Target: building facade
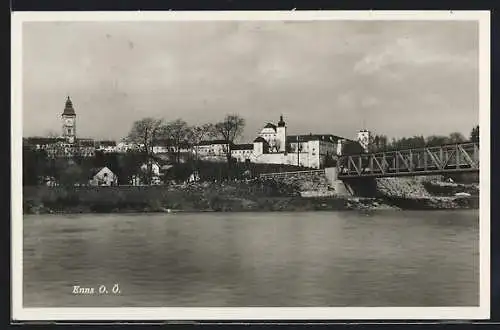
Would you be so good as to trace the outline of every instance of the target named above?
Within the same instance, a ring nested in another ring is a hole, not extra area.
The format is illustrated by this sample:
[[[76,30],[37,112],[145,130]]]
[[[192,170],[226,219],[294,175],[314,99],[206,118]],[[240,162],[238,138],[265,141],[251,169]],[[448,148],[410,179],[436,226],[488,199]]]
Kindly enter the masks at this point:
[[[372,137],[371,132],[365,129],[361,129],[357,134],[357,140],[358,142],[364,150],[366,152],[368,152],[371,144],[372,142]]]
[[[287,135],[287,126],[281,115],[277,124],[267,123],[257,135],[254,141],[250,144],[237,144],[231,145],[231,157],[240,162],[244,162],[248,161],[254,163],[281,164],[294,165],[313,168],[320,168],[324,166],[328,159],[335,159],[341,155],[343,143],[348,140],[341,137],[330,134]],[[206,141],[197,146],[200,159],[213,160],[225,160],[228,144],[226,141],[216,140],[218,141]]]
[[[213,140],[211,141],[203,141],[193,148],[193,152],[197,158],[203,160],[216,161],[222,161],[227,159],[226,157],[229,147],[229,142],[222,140]]]

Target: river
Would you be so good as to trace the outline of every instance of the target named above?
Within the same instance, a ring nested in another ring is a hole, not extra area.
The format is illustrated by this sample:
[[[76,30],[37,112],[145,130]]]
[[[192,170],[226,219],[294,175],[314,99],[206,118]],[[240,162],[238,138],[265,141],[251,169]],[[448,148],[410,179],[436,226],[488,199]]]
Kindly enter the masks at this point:
[[[389,210],[366,213],[349,211],[344,212],[140,214],[24,215],[23,307],[176,307],[325,306],[425,306],[477,306],[479,302],[479,210],[441,211],[398,211]],[[96,294],[73,294],[74,285],[94,289]],[[99,289],[107,290],[109,294],[98,294]],[[120,291],[112,294],[115,283]]]

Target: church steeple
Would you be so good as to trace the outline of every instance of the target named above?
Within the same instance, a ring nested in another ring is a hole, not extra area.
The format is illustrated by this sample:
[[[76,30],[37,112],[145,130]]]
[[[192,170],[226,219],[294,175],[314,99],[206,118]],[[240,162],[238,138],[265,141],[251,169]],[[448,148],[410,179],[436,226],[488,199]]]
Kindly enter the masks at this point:
[[[76,114],[71,100],[69,96],[68,96],[65,103],[65,107],[63,112],[61,116],[62,122],[62,126],[63,136],[67,139],[69,143],[74,143],[76,140]]]
[[[283,119],[283,115],[280,115],[280,121],[278,123],[278,127],[285,127],[286,124],[285,123]]]
[[[286,125],[283,119],[283,115],[280,115],[280,119],[277,126],[276,137],[278,145],[278,152],[285,152],[286,150]]]
[[[75,110],[74,110],[72,102],[69,96],[67,96],[67,97],[64,110],[62,114],[62,116],[76,116]]]

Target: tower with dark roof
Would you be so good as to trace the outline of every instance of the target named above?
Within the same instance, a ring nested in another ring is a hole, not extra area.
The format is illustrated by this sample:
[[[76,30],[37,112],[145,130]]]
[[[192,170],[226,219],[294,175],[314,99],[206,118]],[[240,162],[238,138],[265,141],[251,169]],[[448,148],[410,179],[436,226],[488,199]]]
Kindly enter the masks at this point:
[[[279,153],[280,152],[285,152],[286,148],[286,125],[283,119],[283,115],[280,115],[280,119],[277,126],[276,140]]]
[[[74,109],[73,104],[69,96],[68,96],[65,103],[65,107],[61,116],[62,120],[62,128],[63,132],[62,134],[64,138],[66,138],[69,143],[74,143],[76,139],[76,114]]]
[[[280,121],[278,123],[278,127],[285,127],[286,125],[283,119],[283,115],[280,115]]]

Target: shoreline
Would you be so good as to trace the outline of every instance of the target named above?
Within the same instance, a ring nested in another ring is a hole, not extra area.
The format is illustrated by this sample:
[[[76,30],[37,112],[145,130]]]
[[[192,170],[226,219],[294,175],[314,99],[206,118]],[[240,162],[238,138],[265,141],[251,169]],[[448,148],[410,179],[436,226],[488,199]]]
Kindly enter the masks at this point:
[[[237,213],[256,212],[306,212],[345,211],[367,211],[390,210],[396,211],[415,210],[426,211],[479,209],[479,198],[475,196],[470,197],[434,197],[412,198],[386,198],[330,197],[286,197],[266,198],[259,200],[228,199],[220,201],[219,205],[203,208],[184,207],[178,208],[171,208],[163,206],[125,206],[117,207],[113,205],[95,207],[95,205],[81,205],[58,207],[49,207],[44,204],[24,206],[23,215],[56,214],[103,214],[162,213],[168,214],[185,213],[228,213],[233,212]]]
[[[479,192],[471,188],[466,196],[456,196],[456,191],[467,191],[462,187],[440,187],[439,193],[430,193],[430,189],[436,190],[433,184],[426,189],[420,181],[382,181],[374,195],[367,197],[357,197],[338,193],[327,185],[296,184],[271,180],[260,181],[256,180],[245,182],[198,183],[158,186],[60,187],[30,186],[23,187],[23,214],[145,213],[202,212],[276,212],[374,210],[416,210],[479,209]]]

